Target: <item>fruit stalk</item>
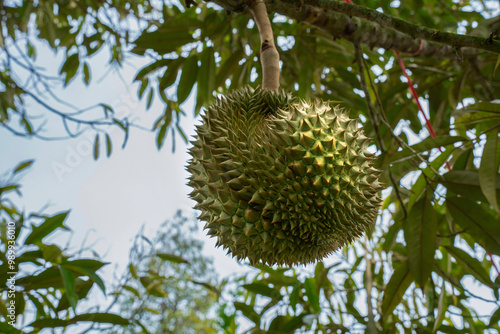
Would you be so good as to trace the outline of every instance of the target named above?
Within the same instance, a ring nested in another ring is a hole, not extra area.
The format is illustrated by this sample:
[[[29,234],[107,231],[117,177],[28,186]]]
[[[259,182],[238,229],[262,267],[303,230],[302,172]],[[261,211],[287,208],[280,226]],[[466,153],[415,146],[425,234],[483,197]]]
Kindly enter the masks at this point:
[[[249,8],[253,16],[259,31],[261,42],[261,51],[260,55],[262,68],[262,88],[269,90],[277,90],[279,87],[279,77],[280,73],[279,66],[279,54],[275,46],[272,28],[268,15],[265,3],[263,0],[258,0]]]

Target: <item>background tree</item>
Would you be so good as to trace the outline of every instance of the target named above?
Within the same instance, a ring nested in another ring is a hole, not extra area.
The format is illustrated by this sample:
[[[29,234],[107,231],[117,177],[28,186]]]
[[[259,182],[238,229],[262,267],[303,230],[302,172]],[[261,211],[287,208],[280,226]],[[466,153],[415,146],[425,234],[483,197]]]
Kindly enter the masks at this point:
[[[260,289],[243,285],[236,308],[253,322],[254,331],[278,331],[288,327],[273,325],[293,321],[292,329],[326,331],[329,325],[336,330],[357,329],[369,332],[477,332],[499,330],[499,277],[495,262],[500,254],[499,171],[500,87],[498,30],[500,24],[498,3],[490,1],[417,0],[399,1],[359,1],[357,5],[330,0],[276,0],[267,2],[282,61],[281,87],[303,98],[317,97],[339,101],[364,123],[366,134],[375,139],[373,149],[380,156],[378,167],[384,171],[382,178],[387,187],[381,218],[373,231],[369,231],[367,240],[344,248],[339,265],[324,270],[318,263],[315,276],[297,276],[284,269],[268,269],[282,274],[278,285],[265,270],[257,279]],[[216,4],[187,1],[185,5],[167,2],[92,2],[26,1],[19,5],[2,3],[2,62],[1,123],[4,129],[34,136],[37,128],[24,108],[26,99],[36,99],[36,86],[29,90],[15,74],[23,67],[43,84],[49,77],[38,77],[38,68],[13,64],[33,55],[33,44],[28,42],[35,35],[67,53],[61,71],[68,82],[79,72],[89,81],[91,70],[84,60],[98,46],[108,45],[116,63],[129,51],[150,58],[150,63],[137,73],[136,80],[140,82],[139,95],[150,103],[157,95],[166,107],[154,125],[158,147],[162,146],[168,131],[183,133],[177,122],[184,112],[181,105],[196,89],[196,115],[218,94],[246,85],[257,86],[259,82],[258,35],[247,9],[251,2],[235,0],[216,0]],[[115,119],[107,106],[100,106],[107,121],[128,130],[128,123]],[[140,30],[133,36],[125,21],[136,17]],[[488,293],[479,296],[466,279],[471,277]],[[54,112],[66,122],[72,116],[66,108],[64,113]],[[226,309],[227,325],[233,322],[230,304]],[[266,294],[270,296],[269,307],[259,304]],[[479,310],[470,307],[471,303],[484,303]],[[412,77],[405,77],[404,65]],[[417,106],[412,100],[418,94]]]
[[[115,333],[141,333],[145,331],[152,333],[217,333],[217,301],[219,293],[216,270],[212,259],[203,255],[203,242],[196,239],[194,234],[198,229],[198,223],[194,217],[186,216],[182,211],[178,211],[172,219],[165,222],[156,233],[152,240],[140,233],[136,238],[130,254],[130,263],[128,267],[128,273],[120,279],[122,283],[114,293],[117,297],[116,302],[120,309],[120,314],[137,323],[136,327],[121,328]]]

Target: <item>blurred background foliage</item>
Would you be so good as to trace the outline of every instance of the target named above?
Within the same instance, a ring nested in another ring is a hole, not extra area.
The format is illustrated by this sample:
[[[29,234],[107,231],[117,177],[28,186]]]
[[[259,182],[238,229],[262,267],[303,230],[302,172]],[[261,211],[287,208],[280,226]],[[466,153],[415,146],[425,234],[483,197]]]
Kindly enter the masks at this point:
[[[364,31],[361,23],[357,35],[371,35],[392,45],[392,49],[355,44],[318,27],[282,15],[307,9],[307,1],[297,2],[277,0],[269,4],[282,65],[281,87],[303,99],[316,98],[337,101],[364,124],[366,134],[374,139],[372,148],[380,156],[378,168],[384,170],[385,199],[378,223],[365,239],[344,248],[328,265],[320,261],[310,272],[296,268],[257,268],[244,277],[217,279],[211,261],[200,254],[200,244],[181,230],[191,220],[180,215],[162,227],[154,241],[138,237],[132,253],[129,271],[117,281],[112,309],[78,307],[93,286],[109,293],[97,272],[104,264],[97,256],[83,257],[44,241],[45,236],[65,228],[66,212],[46,217],[43,213],[28,214],[19,210],[9,195],[19,189],[14,175],[30,165],[19,165],[0,184],[0,217],[2,224],[2,299],[0,317],[7,317],[7,267],[6,223],[10,220],[16,221],[16,233],[21,233],[18,256],[20,271],[16,296],[22,331],[1,323],[0,331],[7,333],[34,332],[49,328],[69,329],[72,324],[91,321],[90,330],[139,333],[184,332],[293,332],[344,332],[495,333],[500,330],[499,271],[495,266],[500,256],[500,82],[499,55],[477,50],[456,50],[454,54],[436,52],[433,56],[409,55],[406,40],[389,40],[382,30]],[[109,67],[117,71],[130,56],[149,60],[148,65],[140,69],[134,79],[139,83],[138,95],[150,107],[155,99],[163,102],[165,107],[149,130],[155,133],[157,147],[161,148],[168,133],[188,141],[178,121],[188,111],[182,103],[194,94],[196,116],[219,95],[246,85],[255,87],[260,83],[259,35],[244,2],[220,0],[216,4],[200,2],[190,8],[171,1],[46,1],[3,1],[0,5],[0,128],[21,136],[47,138],[44,127],[58,125],[67,137],[77,136],[90,127],[95,132],[94,155],[97,159],[103,146],[111,154],[110,124],[125,132],[125,144],[132,122],[115,114],[111,106],[102,104],[80,107],[59,99],[52,91],[79,79],[89,86],[93,79],[89,60],[101,51],[109,56]],[[431,29],[496,39],[500,26],[500,9],[497,1],[435,0],[380,1],[360,0],[355,3]],[[56,77],[37,65],[37,47],[40,41],[64,57]],[[410,93],[394,50],[399,50],[437,138],[432,137]],[[44,117],[35,117],[28,104],[35,104]]]

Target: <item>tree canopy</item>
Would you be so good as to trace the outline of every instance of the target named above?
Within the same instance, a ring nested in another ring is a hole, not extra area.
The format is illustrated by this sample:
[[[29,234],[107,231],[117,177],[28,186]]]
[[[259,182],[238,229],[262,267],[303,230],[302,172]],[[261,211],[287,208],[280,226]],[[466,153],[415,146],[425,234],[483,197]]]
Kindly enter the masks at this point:
[[[368,136],[374,139],[371,149],[377,154],[385,198],[376,226],[364,239],[346,247],[331,259],[334,264],[317,263],[313,274],[300,272],[297,268],[270,268],[263,265],[259,274],[236,280],[232,302],[221,301],[221,327],[229,333],[235,330],[234,310],[252,321],[253,331],[284,332],[302,331],[331,332],[424,332],[467,333],[500,330],[500,272],[497,264],[500,254],[500,48],[500,8],[496,1],[456,0],[357,1],[311,0],[266,0],[281,60],[280,87],[303,99],[319,98],[334,101],[350,111],[350,118],[359,118]],[[96,1],[45,0],[0,3],[0,129],[22,136],[45,138],[45,122],[58,122],[68,136],[77,136],[87,127],[96,132],[94,151],[96,159],[103,144],[111,154],[111,141],[105,126],[116,125],[127,135],[133,123],[115,113],[113,107],[96,101],[94,106],[74,106],[54,95],[53,88],[70,85],[77,77],[92,85],[92,70],[89,60],[100,52],[109,55],[109,66],[119,70],[124,61],[133,55],[149,60],[137,73],[138,93],[149,109],[156,98],[164,105],[151,129],[155,134],[157,147],[161,148],[168,133],[188,141],[179,123],[191,95],[194,100],[194,112],[196,116],[220,94],[248,85],[255,87],[261,83],[259,35],[248,9],[253,1],[225,0],[206,2],[186,0],[184,4],[168,1]],[[63,226],[65,215],[37,217],[43,222],[23,241],[30,246],[20,259],[51,268],[48,275],[61,275],[56,286],[40,285],[40,294],[22,282],[22,299],[36,307],[39,322],[33,331],[88,319],[69,312],[94,284],[104,290],[96,271],[104,264],[74,259],[42,241],[44,236]],[[16,190],[16,184],[7,182],[0,189],[0,215],[6,231],[8,220],[14,220],[18,229],[29,227],[28,221],[4,195]],[[41,41],[64,56],[58,73],[51,73],[37,66],[37,46]],[[47,293],[66,298],[59,307],[39,304]],[[7,267],[7,231],[3,235],[2,269]],[[6,305],[8,289],[2,288],[2,305]],[[26,273],[25,280],[37,280],[31,273]],[[6,319],[7,311],[1,306],[0,315]],[[14,329],[4,326],[2,331],[15,333]],[[44,117],[33,117],[41,110]],[[481,285],[481,295],[474,289]],[[122,318],[112,318],[119,325]]]

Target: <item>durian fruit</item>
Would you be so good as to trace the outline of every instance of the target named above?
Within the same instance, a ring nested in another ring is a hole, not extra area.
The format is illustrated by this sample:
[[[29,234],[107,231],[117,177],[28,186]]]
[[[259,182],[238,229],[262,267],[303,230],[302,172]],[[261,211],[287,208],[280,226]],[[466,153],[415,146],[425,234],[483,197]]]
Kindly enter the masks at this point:
[[[219,98],[202,116],[202,124],[197,127],[187,168],[190,173],[189,184],[193,189],[190,195],[198,204],[194,207],[201,211],[200,219],[206,222],[209,235],[217,237],[217,245],[222,246],[237,259],[249,259],[251,264],[259,263],[285,265],[304,264],[320,260],[360,236],[375,222],[380,202],[379,170],[373,168],[375,156],[367,151],[370,140],[364,136],[356,120],[350,119],[344,110],[319,101],[294,103],[292,98],[281,90],[252,89],[247,87],[233,92],[226,97]]]

